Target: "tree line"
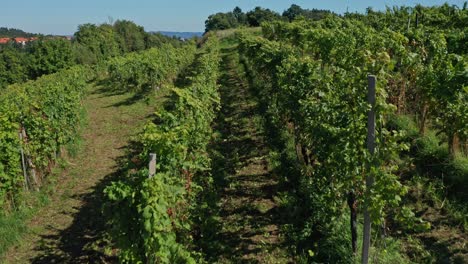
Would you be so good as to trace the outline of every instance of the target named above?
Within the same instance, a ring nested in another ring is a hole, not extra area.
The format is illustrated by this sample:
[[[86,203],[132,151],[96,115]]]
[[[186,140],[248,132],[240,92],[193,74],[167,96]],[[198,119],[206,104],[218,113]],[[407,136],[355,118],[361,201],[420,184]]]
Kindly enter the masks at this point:
[[[244,26],[247,27],[258,27],[262,23],[277,20],[292,21],[300,17],[313,20],[319,20],[328,15],[335,14],[328,10],[314,9],[304,9],[297,5],[293,4],[281,14],[278,13],[267,8],[256,7],[252,10],[245,13],[239,7],[235,7],[233,11],[224,13],[220,12],[209,16],[205,23],[205,32],[213,30],[223,30],[231,28],[236,28]]]
[[[181,42],[177,39],[164,36],[158,33],[149,33],[145,31],[143,27],[138,25],[131,21],[123,20],[118,20],[112,24],[106,23],[98,25],[89,23],[80,25],[74,35],[71,41],[62,37],[52,36],[40,36],[38,40],[29,42],[23,45],[12,42],[0,46],[0,89],[10,84],[23,82],[27,80],[35,79],[45,74],[50,74],[77,64],[83,64],[90,65],[99,63],[108,58],[118,56],[130,52],[139,51],[154,47],[159,47],[165,43],[171,44],[175,46],[179,46]],[[24,32],[23,36],[30,34],[19,30],[0,28],[0,35],[4,32],[15,33],[7,36],[15,36],[19,34],[18,32]]]
[[[22,37],[33,37],[37,36],[37,34],[31,33],[26,32],[22,30],[14,28],[0,27],[0,38],[4,38],[5,37],[9,38]]]

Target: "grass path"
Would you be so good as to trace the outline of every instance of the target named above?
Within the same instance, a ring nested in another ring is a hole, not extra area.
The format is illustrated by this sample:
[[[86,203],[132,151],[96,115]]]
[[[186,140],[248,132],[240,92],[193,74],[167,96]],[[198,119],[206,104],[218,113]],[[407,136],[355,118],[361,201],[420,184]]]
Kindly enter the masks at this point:
[[[213,172],[220,189],[219,214],[220,229],[217,240],[212,242],[218,244],[218,249],[210,254],[214,255],[210,261],[217,263],[292,263],[286,251],[279,230],[277,205],[274,199],[277,189],[278,182],[275,176],[270,170],[267,157],[268,153],[261,118],[258,114],[257,104],[249,90],[247,82],[239,65],[237,50],[233,48],[225,48],[223,53],[222,70],[222,75],[220,79],[220,86],[222,110],[217,120],[216,128],[221,134],[216,143],[215,141],[216,152],[220,154],[213,162],[218,165]]]
[[[118,94],[99,86],[92,86],[84,103],[88,117],[88,123],[83,132],[83,140],[81,148],[75,158],[69,159],[69,163],[58,178],[48,205],[40,209],[34,217],[28,223],[30,230],[18,246],[10,249],[5,258],[5,263],[107,263],[116,261],[102,251],[104,241],[102,235],[104,225],[101,214],[102,191],[106,184],[118,170],[118,161],[125,153],[125,149],[131,136],[135,134],[152,112],[153,108],[146,103],[133,97],[129,94]]]

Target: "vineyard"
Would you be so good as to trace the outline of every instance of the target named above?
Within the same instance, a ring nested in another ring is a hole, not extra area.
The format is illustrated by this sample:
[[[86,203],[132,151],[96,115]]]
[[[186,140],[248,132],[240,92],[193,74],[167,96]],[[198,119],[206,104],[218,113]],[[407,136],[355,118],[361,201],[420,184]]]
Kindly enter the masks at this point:
[[[291,12],[252,24],[260,27],[242,28],[252,22],[253,11],[230,29],[219,31],[212,15],[207,22],[211,30],[198,40],[163,42],[113,55],[99,54],[99,61],[64,68],[29,81],[10,84],[0,90],[0,237],[0,262],[13,263],[403,263],[468,263],[468,8],[445,5],[433,7],[394,7],[380,12],[368,9],[366,14],[348,13],[341,15],[320,11],[294,16]],[[237,20],[243,14],[235,9]]]

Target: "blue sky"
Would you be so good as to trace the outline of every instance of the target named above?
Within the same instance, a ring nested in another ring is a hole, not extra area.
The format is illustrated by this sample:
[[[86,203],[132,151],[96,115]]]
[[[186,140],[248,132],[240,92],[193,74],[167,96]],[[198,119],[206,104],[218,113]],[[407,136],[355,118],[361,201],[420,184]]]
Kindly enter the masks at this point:
[[[19,28],[29,32],[48,34],[73,34],[79,24],[88,23],[100,23],[107,22],[111,19],[128,19],[144,26],[146,30],[151,31],[163,30],[172,31],[204,31],[204,20],[212,13],[230,11],[236,6],[241,7],[245,12],[257,6],[267,7],[281,13],[292,4],[297,4],[304,8],[313,8],[328,9],[340,13],[345,12],[348,5],[350,11],[364,12],[366,7],[371,6],[375,9],[384,9],[386,5],[390,6],[399,5],[407,5],[412,6],[418,3],[425,5],[439,5],[445,2],[462,6],[465,0],[452,0],[448,1],[426,0],[328,0],[324,1],[312,0],[299,0],[295,1],[283,0],[175,0],[168,1],[154,0],[77,0],[73,1],[61,0],[0,0],[0,26]]]

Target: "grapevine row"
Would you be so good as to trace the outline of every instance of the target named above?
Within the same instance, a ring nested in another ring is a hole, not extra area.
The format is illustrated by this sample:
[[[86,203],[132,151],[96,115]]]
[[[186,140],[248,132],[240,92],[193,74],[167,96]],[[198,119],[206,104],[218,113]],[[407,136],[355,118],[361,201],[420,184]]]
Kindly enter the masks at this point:
[[[171,88],[173,93],[170,108],[158,110],[156,121],[147,124],[137,139],[140,150],[139,158],[145,165],[151,152],[157,155],[157,173],[150,178],[148,169],[140,167],[124,176],[121,180],[113,182],[105,191],[108,199],[106,207],[109,214],[114,236],[120,250],[120,257],[123,262],[132,263],[144,262],[153,263],[196,263],[197,255],[191,248],[191,223],[197,211],[195,209],[201,201],[197,198],[204,187],[209,185],[211,177],[209,173],[210,160],[207,154],[207,147],[212,135],[211,124],[219,107],[220,100],[217,85],[219,54],[218,40],[214,36],[207,39],[193,64],[194,71],[188,76],[188,86]]]
[[[388,102],[396,106],[398,114],[413,114],[417,116],[421,133],[425,132],[427,125],[431,120],[438,130],[446,135],[450,152],[454,155],[458,147],[466,145],[468,138],[468,120],[465,114],[468,110],[468,94],[465,87],[468,82],[468,58],[464,44],[466,40],[466,30],[461,32],[458,28],[443,30],[429,26],[425,27],[421,25],[417,28],[395,31],[388,28],[375,29],[361,22],[349,19],[329,18],[314,24],[308,24],[304,22],[287,23],[279,22],[267,24],[263,27],[264,34],[268,39],[290,43],[305,53],[317,60],[321,60],[324,64],[331,64],[339,66],[347,71],[351,71],[356,67],[364,73],[380,73],[388,82],[386,90],[389,96]]]
[[[110,85],[114,86],[115,89],[120,90],[141,92],[160,88],[163,83],[173,80],[176,77],[180,70],[184,68],[193,61],[196,46],[192,43],[188,43],[181,48],[175,48],[169,44],[165,44],[158,48],[153,48],[146,51],[130,53],[124,56],[112,58],[108,61],[107,66],[109,77]]]
[[[85,93],[87,82],[95,78],[94,70],[86,67],[78,66],[25,83],[10,85],[0,94],[0,207],[8,208],[15,203],[16,194],[23,188],[37,188],[43,175],[50,171],[52,165],[57,158],[63,146],[76,139],[78,126],[82,118],[82,109],[81,100]]]
[[[271,120],[275,120],[277,128],[286,127],[294,142],[297,158],[301,164],[301,175],[295,178],[290,175],[291,188],[295,189],[302,208],[296,214],[307,215],[299,233],[310,233],[314,236],[329,236],[338,229],[336,220],[343,216],[345,212],[343,206],[349,198],[353,201],[350,210],[355,210],[365,202],[364,192],[372,193],[372,199],[365,201],[370,204],[373,220],[377,223],[381,223],[389,209],[398,205],[405,190],[394,173],[397,166],[396,157],[401,149],[406,147],[398,143],[398,138],[402,135],[397,131],[389,131],[385,125],[385,117],[396,109],[385,101],[386,93],[382,88],[387,80],[383,71],[390,63],[384,51],[361,52],[351,57],[345,57],[345,48],[331,45],[326,52],[330,54],[341,52],[336,61],[328,57],[322,59],[317,54],[309,53],[289,44],[282,44],[259,37],[241,36],[240,48],[251,75],[261,85],[260,98],[268,107],[267,113]],[[370,156],[366,146],[368,104],[366,99],[367,91],[367,72],[375,72],[379,81],[377,108],[378,124],[377,139],[377,151],[375,156]],[[365,176],[370,174],[376,179],[376,183],[370,191],[365,189]],[[361,40],[359,46],[378,47],[377,42],[384,40],[379,38],[376,42]],[[330,262],[338,261],[334,255],[321,257]],[[408,215],[406,211],[401,211],[402,218]],[[315,246],[310,246],[313,251],[320,250]],[[321,249],[327,251],[325,245],[320,245]],[[341,37],[352,38],[344,33]]]
[[[404,32],[383,28],[376,29],[356,20],[330,17],[318,22],[300,21],[289,23],[279,21],[263,24],[263,37],[240,36],[240,49],[251,76],[258,83],[261,101],[268,106],[267,114],[279,130],[286,127],[293,140],[301,171],[298,177],[289,176],[296,199],[307,205],[296,213],[308,216],[297,226],[298,234],[333,237],[340,221],[333,221],[345,215],[343,206],[347,201],[352,216],[366,203],[370,205],[373,221],[384,225],[387,214],[393,214],[392,221],[416,229],[428,228],[428,223],[419,223],[407,207],[397,207],[406,191],[396,174],[400,166],[408,166],[399,159],[400,154],[408,150],[408,146],[402,143],[403,133],[387,125],[388,120],[397,113],[414,113],[419,117],[422,134],[428,121],[427,116],[433,116],[433,124],[448,138],[450,150],[454,154],[455,142],[466,142],[468,129],[466,115],[468,110],[466,88],[467,58],[462,49],[458,51],[448,47],[447,41],[455,42],[464,38],[450,39],[454,33],[421,27]],[[368,105],[366,100],[367,88],[367,74],[375,74],[378,80],[377,101],[377,142],[376,155],[370,156],[366,148],[366,129]],[[364,179],[371,174],[377,182],[371,189],[366,189]],[[327,255],[319,258],[330,262],[336,262],[335,256]],[[320,248],[309,245],[314,250],[334,251],[321,244]],[[354,240],[352,250],[356,250]]]
[[[82,101],[87,83],[95,78],[95,70],[81,66],[77,66],[70,69],[61,71],[55,74],[48,75],[27,83],[10,85],[5,89],[0,97],[0,115],[1,119],[0,136],[1,149],[0,160],[0,206],[11,207],[14,203],[15,197],[22,188],[31,189],[36,189],[40,186],[43,176],[49,172],[60,153],[63,146],[77,138],[77,131],[82,118]],[[112,58],[104,64],[109,76],[110,84],[118,89],[135,90],[141,90],[158,86],[175,78],[178,72],[185,67],[194,59],[195,45],[189,44],[177,49],[170,45],[165,45],[159,49],[152,49],[138,53],[131,53],[125,56]]]

